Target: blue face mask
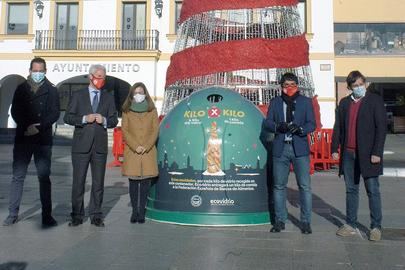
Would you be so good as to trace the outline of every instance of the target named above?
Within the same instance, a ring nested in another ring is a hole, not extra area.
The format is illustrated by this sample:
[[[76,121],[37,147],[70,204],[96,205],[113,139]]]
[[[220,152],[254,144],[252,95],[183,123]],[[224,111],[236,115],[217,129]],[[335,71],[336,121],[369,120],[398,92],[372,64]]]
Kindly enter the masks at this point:
[[[366,87],[364,86],[360,86],[353,88],[353,95],[355,99],[356,97],[356,99],[364,97],[366,93]]]
[[[32,80],[36,83],[40,83],[43,79],[44,81],[45,75],[45,73],[43,72],[32,72],[31,75]]]

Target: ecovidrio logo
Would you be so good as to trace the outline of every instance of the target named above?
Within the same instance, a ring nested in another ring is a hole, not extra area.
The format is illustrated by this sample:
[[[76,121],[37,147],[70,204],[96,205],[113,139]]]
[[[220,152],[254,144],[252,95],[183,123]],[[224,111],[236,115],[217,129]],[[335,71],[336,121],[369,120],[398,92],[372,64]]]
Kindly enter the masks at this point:
[[[235,201],[231,199],[227,198],[222,198],[224,199],[214,199],[210,200],[210,204],[212,205],[221,206],[233,206],[235,203]]]
[[[202,202],[202,197],[198,195],[193,195],[195,196],[192,196],[190,201],[192,206],[194,207],[198,207],[201,206]]]

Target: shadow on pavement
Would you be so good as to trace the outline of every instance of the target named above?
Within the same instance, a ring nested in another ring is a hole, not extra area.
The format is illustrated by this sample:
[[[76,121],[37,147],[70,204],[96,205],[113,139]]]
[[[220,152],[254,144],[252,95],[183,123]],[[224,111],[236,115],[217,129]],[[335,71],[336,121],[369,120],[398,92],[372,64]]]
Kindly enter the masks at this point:
[[[23,262],[9,262],[1,264],[0,265],[0,270],[22,270],[26,269],[27,265],[27,263]]]
[[[320,197],[313,193],[312,196],[313,206],[312,211],[334,225],[338,228],[343,225],[342,219],[344,222],[346,219],[346,217],[342,212],[326,202]],[[287,198],[290,204],[294,207],[298,208],[300,207],[299,202],[299,191],[294,189],[288,188],[287,191]],[[293,216],[289,214],[289,219],[295,226],[299,227],[300,224],[298,219]],[[358,229],[364,233],[367,234],[369,230],[367,227],[362,224],[358,224]]]

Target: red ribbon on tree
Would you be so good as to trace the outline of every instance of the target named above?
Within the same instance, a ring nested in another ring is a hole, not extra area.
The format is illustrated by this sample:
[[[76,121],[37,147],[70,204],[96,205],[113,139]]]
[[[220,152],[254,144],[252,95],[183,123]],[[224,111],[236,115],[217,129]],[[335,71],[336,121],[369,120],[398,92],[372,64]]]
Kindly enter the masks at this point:
[[[298,4],[298,0],[232,0],[184,0],[182,5],[182,9],[180,17],[180,24],[186,20],[191,16],[205,12],[217,10],[225,10],[246,9],[261,8],[277,6],[292,6]]]
[[[170,66],[167,71],[166,86],[167,87],[179,80],[223,72],[250,69],[290,68],[309,65],[309,52],[308,43],[304,34],[300,36],[273,40],[258,38],[248,40],[226,41],[209,44],[186,49],[173,55],[172,54]]]

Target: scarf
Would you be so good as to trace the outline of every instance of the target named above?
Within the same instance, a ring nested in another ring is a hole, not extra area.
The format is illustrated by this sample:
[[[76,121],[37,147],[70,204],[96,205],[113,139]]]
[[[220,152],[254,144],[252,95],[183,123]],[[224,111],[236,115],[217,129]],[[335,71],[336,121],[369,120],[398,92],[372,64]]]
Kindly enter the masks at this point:
[[[132,103],[130,109],[131,111],[140,113],[147,112],[149,107],[148,103],[145,99],[144,101],[139,103],[133,102]]]
[[[27,78],[27,82],[30,87],[31,91],[35,94],[38,90],[43,84],[45,81],[45,79],[43,80],[39,83],[34,82],[31,77],[32,76],[28,76]]]
[[[292,96],[290,97],[283,93],[282,94],[281,96],[283,100],[286,104],[287,105],[286,116],[286,123],[290,123],[293,121],[294,117],[293,118],[293,113],[295,110],[295,99],[299,96],[299,92],[297,92]]]

